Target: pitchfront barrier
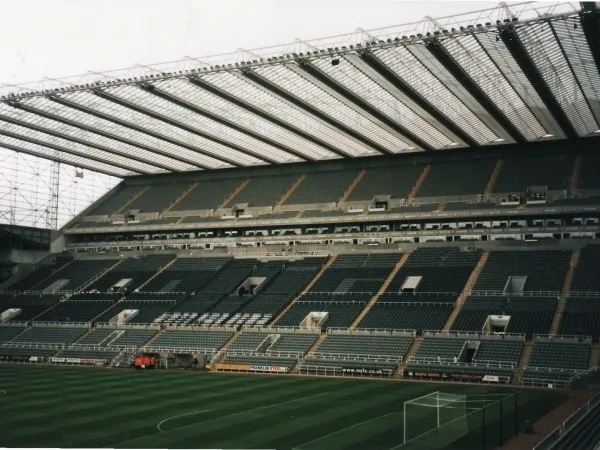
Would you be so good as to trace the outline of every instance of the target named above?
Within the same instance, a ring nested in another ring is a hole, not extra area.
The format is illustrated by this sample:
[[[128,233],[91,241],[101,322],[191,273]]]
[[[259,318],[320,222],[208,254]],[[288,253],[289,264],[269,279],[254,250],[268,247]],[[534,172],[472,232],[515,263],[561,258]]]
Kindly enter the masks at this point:
[[[216,370],[232,371],[249,372],[256,372],[279,373],[284,373],[288,372],[288,368],[279,366],[261,365],[236,364],[222,363],[218,363],[214,365]]]

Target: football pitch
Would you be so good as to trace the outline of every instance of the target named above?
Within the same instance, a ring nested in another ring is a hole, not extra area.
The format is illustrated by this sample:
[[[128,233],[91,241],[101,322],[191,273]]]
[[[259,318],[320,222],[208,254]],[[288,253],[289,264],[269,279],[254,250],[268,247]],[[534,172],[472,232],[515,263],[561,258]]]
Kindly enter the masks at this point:
[[[514,423],[513,428],[528,421],[533,423],[563,402],[566,397],[558,392],[535,390],[519,391],[517,415],[505,413],[502,418],[488,414],[484,433],[476,429],[481,422],[478,417],[469,427],[472,431],[451,437],[438,430],[436,437],[403,445],[403,402],[437,391],[469,396],[512,394],[514,390],[489,386],[391,382],[347,379],[308,378],[287,376],[258,376],[180,372],[87,369],[51,366],[0,365],[0,447],[183,448],[296,448],[309,450],[422,448],[465,449],[497,448],[498,423]]]

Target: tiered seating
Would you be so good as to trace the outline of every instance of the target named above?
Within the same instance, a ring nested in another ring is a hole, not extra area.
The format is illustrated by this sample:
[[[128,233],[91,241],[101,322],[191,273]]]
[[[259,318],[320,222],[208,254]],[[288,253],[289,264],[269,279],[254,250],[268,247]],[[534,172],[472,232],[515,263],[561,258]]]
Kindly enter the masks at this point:
[[[500,340],[481,340],[473,359],[474,362],[493,361],[498,361],[511,362],[515,364],[518,364],[524,345],[522,341]]]
[[[125,347],[140,347],[154,336],[155,332],[154,330],[125,330],[124,333],[120,334],[116,339],[107,341],[107,345],[110,347],[116,347],[120,348]]]
[[[332,217],[341,216],[345,215],[345,212],[338,210],[329,210],[325,211],[317,210],[307,210],[302,213],[302,218],[306,218],[327,217]]]
[[[116,331],[113,329],[93,329],[88,333],[80,339],[79,339],[77,343],[83,345],[87,345],[94,346],[102,344],[106,344],[109,340],[108,338]]]
[[[214,209],[220,206],[230,195],[244,180],[243,178],[227,178],[220,179],[201,181],[199,185],[187,194],[178,204],[173,207],[171,211],[186,211],[199,210]]]
[[[590,352],[590,346],[589,342],[580,342],[570,339],[561,339],[559,338],[552,341],[542,340],[534,342],[532,353],[528,366],[524,372],[524,380],[552,380],[565,381],[588,368]]]
[[[21,312],[10,320],[13,322],[26,322],[30,321],[53,305],[59,302],[61,295],[19,295],[10,300],[4,307],[5,309],[14,308],[21,309]]]
[[[496,163],[496,159],[485,159],[481,160],[462,161],[452,162],[440,162],[432,165],[430,171],[425,178],[423,183],[417,193],[415,197],[435,197],[467,195],[475,195],[483,193]]]
[[[4,342],[8,341],[20,333],[25,329],[25,327],[9,326],[0,326],[0,344]]]
[[[328,268],[311,289],[311,292],[326,292],[337,293],[360,292],[375,293],[383,283],[402,255],[394,253],[389,254],[373,254],[339,255],[332,265]]]
[[[141,195],[134,200],[127,208],[129,210],[139,210],[143,212],[160,212],[167,208],[172,203],[188,188],[190,183],[184,183],[157,184],[153,184]]]
[[[102,292],[106,292],[115,284],[123,279],[132,279],[132,281],[127,287],[127,291],[131,292],[157,272],[160,268],[164,266],[173,259],[173,255],[162,255],[148,255],[140,257],[127,259],[94,283],[89,288],[90,290],[94,289]]]
[[[142,292],[192,292],[204,284],[222,267],[228,262],[230,258],[178,258],[175,263],[165,270],[143,287]]]
[[[461,355],[465,343],[465,339],[443,338],[425,338],[416,353],[414,358],[424,360],[435,361],[439,359],[451,359],[455,357],[457,358]]]
[[[300,204],[305,204],[328,203],[337,202],[358,174],[358,170],[342,170],[338,171],[316,172],[307,173],[305,178],[286,201],[285,205]]]
[[[416,289],[418,293],[437,292],[454,293],[458,295],[463,289],[470,275],[481,257],[481,251],[462,251],[454,246],[444,248],[420,248],[413,252],[387,288],[385,292],[398,293],[409,276],[421,276],[422,278]]]
[[[202,313],[207,311],[220,299],[235,289],[248,277],[252,274],[253,268],[259,263],[255,260],[247,260],[237,259],[232,261],[205,284],[196,295],[191,297],[182,304],[177,306],[177,311],[182,312],[193,312]]]
[[[375,168],[366,170],[365,174],[346,201],[362,201],[372,200],[375,195],[391,195],[391,198],[408,198],[409,194],[423,170],[424,166],[419,165],[413,166],[396,166]]]
[[[489,315],[507,315],[511,318],[505,331],[511,333],[524,333],[529,339],[535,334],[545,334],[549,333],[557,303],[557,297],[515,297],[501,296],[481,297],[473,296],[468,298],[451,329],[458,331],[481,331]]]
[[[91,260],[75,260],[61,270],[55,272],[45,280],[37,285],[35,289],[41,291],[47,289],[59,280],[68,280],[68,283],[58,286],[58,290],[64,291],[69,290],[74,290],[80,287],[96,275],[99,274],[117,262],[113,259],[104,259],[100,260],[95,259]]]
[[[412,337],[406,336],[384,335],[344,334],[329,334],[316,350],[315,355],[318,358],[327,358],[342,359],[352,357],[366,358],[381,357],[390,358],[400,360],[406,355],[413,341]]]
[[[99,315],[114,303],[108,300],[86,301],[77,300],[73,301],[66,301],[60,302],[53,307],[34,319],[37,322],[89,322],[95,317]]]
[[[243,332],[228,348],[228,350],[236,351],[240,351],[255,352],[258,348],[261,343],[266,339],[269,334],[275,334],[275,329],[273,333],[263,332]]]
[[[474,290],[496,291],[500,293],[504,291],[509,276],[528,276],[523,291],[552,291],[559,292],[561,288],[569,263],[571,253],[564,251],[492,251],[479,277]]]
[[[58,350],[57,348],[32,348],[16,347],[0,346],[0,355],[4,356],[17,357],[28,357],[32,356],[44,358],[47,358],[55,355]]]
[[[388,209],[383,213],[387,214],[408,214],[428,212],[432,212],[436,210],[439,204],[436,203],[424,203],[420,204],[416,204],[404,206],[399,206]],[[371,214],[379,214],[375,212]]]
[[[282,333],[276,342],[268,348],[267,353],[296,353],[304,355],[310,348],[312,346],[319,336],[318,334],[296,333]]]
[[[285,367],[288,371],[296,364],[297,360],[294,358],[271,357],[234,355],[228,355],[224,358],[223,362],[227,364],[247,365],[254,366],[266,366]]]
[[[419,332],[426,330],[441,330],[453,310],[453,303],[404,303],[399,302],[387,303],[388,297],[380,297],[360,323],[358,328],[367,329],[394,330],[407,329],[413,329]],[[413,299],[402,298],[416,302],[418,301],[420,297],[409,296]]]
[[[281,175],[251,177],[250,181],[238,195],[234,199],[232,203],[235,204],[247,203],[251,206],[274,206],[283,196],[299,177],[299,174],[283,174]],[[231,204],[226,206],[233,206]]]
[[[307,358],[300,365],[299,369],[300,373],[326,375],[330,376],[349,375],[344,369],[352,371],[355,368],[374,370],[380,370],[384,376],[391,376],[397,367],[397,362],[371,360],[337,359]],[[364,373],[360,372],[353,375],[356,376],[377,376],[377,374]]]
[[[33,290],[37,284],[71,261],[72,261],[72,257],[68,256],[59,255],[54,258],[54,261],[49,264],[43,264],[41,265],[25,277],[12,284],[7,288],[11,291],[18,291]]]
[[[226,341],[232,337],[233,333],[229,331],[181,331],[167,330],[150,343],[152,348],[161,349],[161,348],[168,349],[172,348],[189,349],[218,349],[224,345]]]
[[[584,155],[580,170],[580,174],[579,179],[581,183],[579,187],[581,189],[600,189],[600,177],[597,176],[600,172],[600,155],[597,153],[593,154],[589,153]]]
[[[495,184],[493,188],[493,193],[524,193],[529,186],[546,186],[550,189],[561,190],[566,188],[564,181],[570,177],[574,163],[574,155],[559,154],[557,155],[536,155],[514,158],[506,158]]]
[[[97,318],[95,322],[102,323],[107,323],[124,310],[137,310],[138,314],[129,320],[128,323],[143,324],[150,324],[164,313],[169,312],[175,307],[176,302],[171,300],[125,300],[117,303]]]
[[[215,216],[211,215],[209,216],[187,216],[182,219],[181,223],[187,224],[188,223],[196,223],[211,222],[215,222],[222,221],[221,217],[219,216]]]
[[[110,215],[115,213],[138,192],[143,189],[143,186],[122,186],[117,192],[111,195],[104,200],[88,214],[91,215]]]
[[[146,225],[163,225],[172,224],[176,223],[179,219],[178,217],[163,217],[165,218],[152,219],[144,220],[143,224]]]
[[[329,312],[329,317],[325,324],[325,328],[346,328],[350,326],[367,303],[369,296],[362,297],[362,301],[300,301],[293,305],[289,310],[277,323],[278,326],[299,326],[302,320],[311,312]]]
[[[36,343],[59,344],[69,344],[75,341],[87,332],[86,328],[49,327],[48,327],[33,327],[26,330],[12,339],[10,343]]]

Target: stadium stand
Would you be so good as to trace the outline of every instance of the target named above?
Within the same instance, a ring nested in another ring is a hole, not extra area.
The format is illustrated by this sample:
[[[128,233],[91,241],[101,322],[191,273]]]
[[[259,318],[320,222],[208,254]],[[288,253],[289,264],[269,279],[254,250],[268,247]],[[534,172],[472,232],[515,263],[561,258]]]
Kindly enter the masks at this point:
[[[479,160],[452,162],[448,162],[433,164],[431,169],[425,178],[423,183],[417,192],[415,197],[434,197],[475,195],[483,193],[496,163],[495,159],[484,159]]]
[[[51,327],[41,326],[39,327],[31,327],[10,340],[11,343],[29,343],[64,344],[70,344],[74,342],[87,332],[86,328]]]
[[[72,290],[79,288],[94,277],[110,267],[116,263],[117,259],[106,259],[102,260],[79,260],[71,262],[70,264],[55,272],[40,283],[36,285],[36,290],[42,291],[50,293],[55,290],[63,291]]]
[[[413,166],[395,166],[378,168],[370,170],[366,170],[365,175],[355,188],[350,194],[346,201],[370,201],[377,195],[390,195],[391,198],[398,199],[408,198],[411,190],[423,170],[423,165],[417,165]]]
[[[247,203],[250,206],[274,206],[294,183],[298,177],[296,174],[283,174],[270,176],[252,177],[249,182],[231,202],[227,206],[233,206],[233,204],[243,204]]]
[[[170,211],[186,211],[205,210],[218,208],[229,196],[244,180],[244,178],[224,178],[222,179],[214,179],[209,182],[201,181],[197,187],[191,191],[177,204]]]
[[[233,331],[205,331],[201,330],[191,331],[179,331],[167,329],[149,344],[149,348],[156,349],[188,349],[199,350],[212,349],[216,351],[225,344],[225,342],[233,336]]]
[[[113,302],[109,300],[99,300],[89,301],[78,300],[74,301],[61,301],[51,308],[35,318],[35,322],[90,322],[95,317],[112,306]]]
[[[556,155],[541,155],[505,158],[504,163],[493,189],[492,193],[524,193],[528,187],[535,186],[545,186],[550,190],[561,190],[566,188],[565,181],[570,177],[574,162],[574,156],[571,154],[560,154]]]
[[[537,380],[546,380],[546,382],[557,381],[566,381],[580,373],[588,369],[591,345],[589,340],[577,338],[558,337],[556,338],[542,338],[534,340],[534,344],[528,366],[524,370],[523,381],[530,382]]]
[[[88,215],[98,216],[109,215],[109,216],[115,213],[138,193],[144,188],[136,185],[131,186],[125,185],[120,188],[112,195],[105,199],[91,211]]]
[[[228,263],[230,258],[178,258],[174,263],[155,277],[140,290],[143,292],[155,292],[159,293],[178,292],[190,293],[195,291],[213,276],[222,267]]]
[[[175,257],[172,255],[160,255],[144,255],[139,257],[129,258],[124,261],[112,270],[90,285],[87,290],[95,290],[103,292],[117,291],[122,292],[130,292],[134,290],[153,275],[162,267],[169,263]],[[124,280],[128,280],[123,287],[116,289],[112,289],[116,284]]]
[[[359,172],[356,170],[342,170],[338,171],[314,172],[307,173],[306,177],[303,181],[285,201],[285,205],[330,203],[337,202],[343,194],[345,190],[352,182]]]
[[[55,272],[73,260],[72,256],[60,255],[56,255],[49,264],[41,264],[33,271],[24,277],[9,285],[8,289],[15,292],[27,290],[32,290],[40,283],[50,276]]]
[[[168,184],[152,184],[139,196],[127,206],[127,210],[139,210],[142,212],[161,212],[167,208],[172,202],[189,187],[189,183],[172,183]]]
[[[402,360],[408,351],[413,341],[412,337],[402,335],[384,334],[367,334],[363,333],[343,334],[328,334],[314,354],[316,358],[342,359],[349,358],[375,359],[380,358],[388,358],[398,360]]]

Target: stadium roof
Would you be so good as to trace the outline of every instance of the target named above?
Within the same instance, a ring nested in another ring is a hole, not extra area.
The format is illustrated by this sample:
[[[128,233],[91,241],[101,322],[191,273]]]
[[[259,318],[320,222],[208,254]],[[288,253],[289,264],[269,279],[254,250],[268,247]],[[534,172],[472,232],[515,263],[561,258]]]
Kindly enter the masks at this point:
[[[426,18],[421,22],[308,41],[297,40],[291,44],[181,61],[13,86],[0,85],[0,147],[59,161],[117,176],[211,169],[359,157],[585,137],[600,134],[600,2],[500,4],[497,8],[440,19]]]

